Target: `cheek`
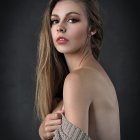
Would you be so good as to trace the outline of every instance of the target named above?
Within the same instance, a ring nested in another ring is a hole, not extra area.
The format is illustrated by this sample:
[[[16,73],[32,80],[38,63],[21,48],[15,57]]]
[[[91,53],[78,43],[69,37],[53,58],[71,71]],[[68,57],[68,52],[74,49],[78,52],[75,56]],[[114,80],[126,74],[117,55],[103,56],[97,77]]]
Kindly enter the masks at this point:
[[[87,29],[82,27],[78,28],[80,27],[78,27],[72,30],[71,31],[71,37],[77,42],[81,41],[79,42],[85,42],[85,41],[87,37]]]

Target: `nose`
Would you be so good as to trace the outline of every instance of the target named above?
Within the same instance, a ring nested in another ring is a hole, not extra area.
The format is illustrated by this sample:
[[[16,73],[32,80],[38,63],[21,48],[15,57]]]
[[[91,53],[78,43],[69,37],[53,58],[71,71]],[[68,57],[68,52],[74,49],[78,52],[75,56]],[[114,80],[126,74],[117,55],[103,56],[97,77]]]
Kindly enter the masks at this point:
[[[65,33],[66,32],[66,28],[63,26],[58,26],[57,28],[57,32]]]

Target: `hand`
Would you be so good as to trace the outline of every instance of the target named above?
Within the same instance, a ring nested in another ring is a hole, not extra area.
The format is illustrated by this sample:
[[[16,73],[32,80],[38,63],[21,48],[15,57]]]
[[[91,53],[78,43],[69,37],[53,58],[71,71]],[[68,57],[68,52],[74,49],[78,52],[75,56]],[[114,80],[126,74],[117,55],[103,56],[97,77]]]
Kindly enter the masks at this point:
[[[53,138],[54,137],[54,133],[56,129],[58,129],[61,125],[61,121],[62,115],[60,114],[64,112],[64,108],[63,110],[59,110],[54,113],[48,114],[44,120],[41,124],[39,130],[39,134],[41,138],[41,140],[49,140]]]

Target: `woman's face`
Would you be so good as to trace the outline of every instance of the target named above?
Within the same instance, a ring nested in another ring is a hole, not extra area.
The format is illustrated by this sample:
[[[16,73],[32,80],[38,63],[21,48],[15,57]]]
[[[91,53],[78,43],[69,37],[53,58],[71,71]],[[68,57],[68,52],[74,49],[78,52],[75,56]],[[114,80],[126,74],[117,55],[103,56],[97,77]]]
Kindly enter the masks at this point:
[[[58,52],[59,51],[61,53],[68,54],[75,53],[82,49],[82,47],[85,47],[85,42],[86,42],[89,30],[87,18],[84,6],[83,7],[82,3],[76,3],[75,1],[71,0],[62,0],[57,3],[52,11],[51,18],[51,32],[53,40],[53,42]]]

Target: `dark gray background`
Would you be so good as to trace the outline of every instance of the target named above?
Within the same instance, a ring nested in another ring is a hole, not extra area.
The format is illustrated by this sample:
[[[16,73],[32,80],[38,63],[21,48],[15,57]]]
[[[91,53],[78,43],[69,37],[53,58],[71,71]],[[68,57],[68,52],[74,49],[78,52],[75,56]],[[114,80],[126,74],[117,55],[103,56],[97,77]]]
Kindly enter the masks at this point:
[[[36,55],[37,44],[43,11],[44,11],[47,4],[47,0],[23,0],[25,1],[17,0],[1,1],[0,8],[0,139],[7,140],[39,140],[38,131],[38,127],[39,123],[35,115],[34,110],[35,82],[35,77]],[[101,52],[100,61],[104,68],[105,68],[116,88],[118,98],[120,107],[121,133],[122,140],[134,140],[139,137],[140,124],[139,121],[140,116],[139,107],[140,106],[139,99],[140,68],[139,63],[140,56],[139,51],[139,24],[138,1],[133,2],[129,0],[100,0],[103,12],[104,24],[104,36],[103,47]]]

